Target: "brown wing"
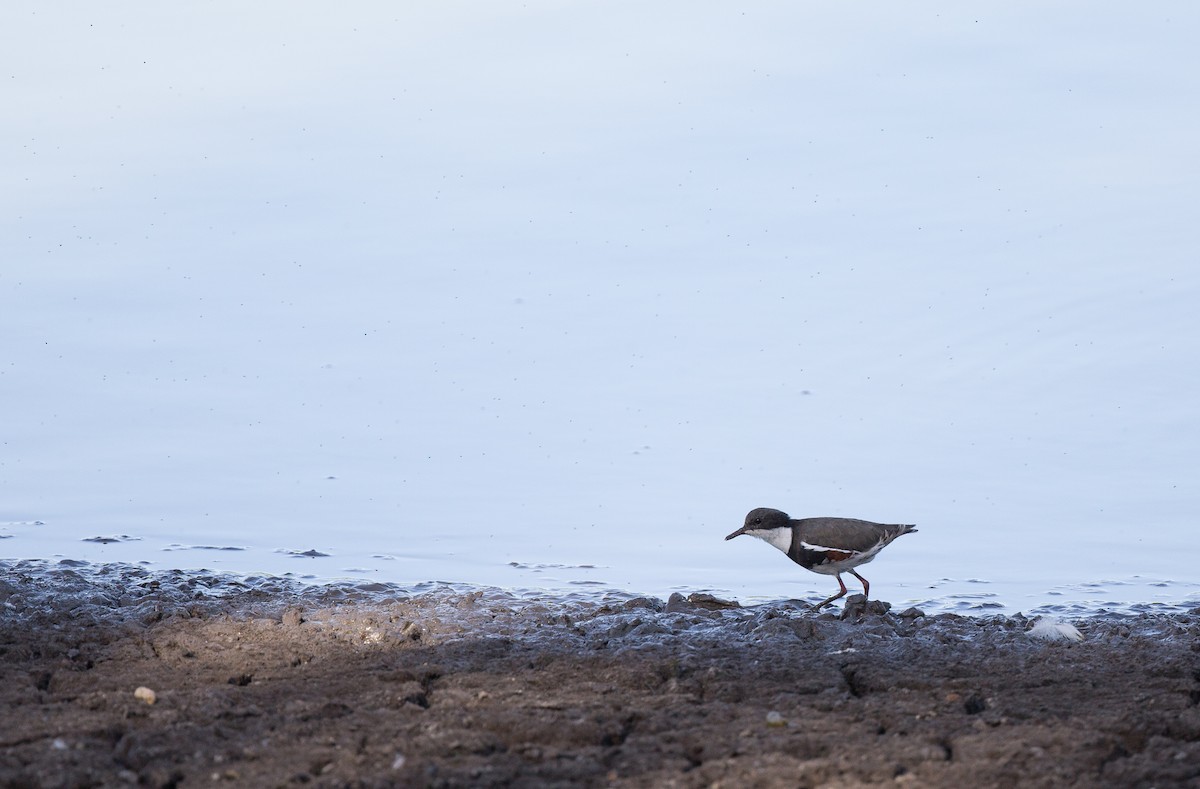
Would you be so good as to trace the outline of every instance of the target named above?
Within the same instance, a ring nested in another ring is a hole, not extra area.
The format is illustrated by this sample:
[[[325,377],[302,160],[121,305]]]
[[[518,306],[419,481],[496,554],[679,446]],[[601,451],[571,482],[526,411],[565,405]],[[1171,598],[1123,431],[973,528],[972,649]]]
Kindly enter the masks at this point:
[[[810,546],[842,552],[862,553],[879,545],[889,543],[900,536],[917,530],[910,524],[881,524],[857,519],[822,517],[796,520],[800,527],[797,531],[798,540]]]

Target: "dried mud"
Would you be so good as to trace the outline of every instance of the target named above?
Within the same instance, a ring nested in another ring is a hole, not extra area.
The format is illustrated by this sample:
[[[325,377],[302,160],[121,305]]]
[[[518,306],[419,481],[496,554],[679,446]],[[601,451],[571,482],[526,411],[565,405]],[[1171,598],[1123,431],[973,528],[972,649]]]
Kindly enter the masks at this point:
[[[976,618],[891,611],[879,603],[819,615],[786,603],[740,609],[702,595],[656,599],[538,600],[493,591],[438,588],[417,594],[229,582],[179,573],[154,574],[134,569],[35,577],[9,567],[0,578],[0,786],[395,786],[1058,787],[1200,786],[1200,612],[1077,620],[1083,642],[1036,640],[1023,616]]]

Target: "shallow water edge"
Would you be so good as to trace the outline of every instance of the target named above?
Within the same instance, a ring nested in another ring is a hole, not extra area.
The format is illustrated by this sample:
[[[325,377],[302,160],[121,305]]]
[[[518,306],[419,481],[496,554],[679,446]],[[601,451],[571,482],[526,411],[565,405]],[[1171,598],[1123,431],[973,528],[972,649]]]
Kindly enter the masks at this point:
[[[350,605],[359,610],[381,609],[401,603],[457,613],[447,619],[477,628],[476,632],[515,627],[523,618],[533,622],[550,614],[567,618],[633,610],[669,614],[704,612],[727,624],[763,615],[826,620],[861,618],[867,611],[886,615],[893,607],[889,602],[872,599],[864,610],[862,595],[850,595],[815,613],[812,601],[789,599],[733,599],[702,590],[675,592],[665,598],[591,585],[575,591],[532,588],[502,588],[438,580],[406,585],[354,579],[334,581],[265,574],[244,575],[206,570],[162,570],[121,563],[98,564],[66,559],[57,561],[35,560],[0,561],[0,604],[11,615],[26,615],[42,609],[99,618],[157,611],[203,610],[209,613],[230,612],[250,606],[275,613],[290,605],[333,610]],[[1149,616],[1168,616],[1200,611],[1194,602],[1129,604],[1104,607],[1043,605],[1026,612],[1007,612],[985,599],[966,611],[958,594],[947,599],[890,612],[907,618],[968,617],[1025,624],[1039,618],[1082,620],[1118,620]],[[464,612],[486,610],[487,623],[475,622]]]

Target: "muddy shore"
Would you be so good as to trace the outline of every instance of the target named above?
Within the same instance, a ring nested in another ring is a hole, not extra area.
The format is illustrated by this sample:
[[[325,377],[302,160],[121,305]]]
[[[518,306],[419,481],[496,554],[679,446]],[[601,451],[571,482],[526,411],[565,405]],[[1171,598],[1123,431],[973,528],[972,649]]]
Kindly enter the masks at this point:
[[[788,602],[744,608],[704,596],[576,600],[518,598],[493,590],[434,588],[416,594],[230,582],[200,575],[113,568],[87,574],[63,570],[50,579],[9,568],[0,573],[0,786],[62,787],[243,785],[248,786],[765,786],[827,787],[1200,786],[1200,612],[1074,620],[1083,641],[1037,639],[1024,616],[975,618],[892,611],[880,603],[817,614]]]

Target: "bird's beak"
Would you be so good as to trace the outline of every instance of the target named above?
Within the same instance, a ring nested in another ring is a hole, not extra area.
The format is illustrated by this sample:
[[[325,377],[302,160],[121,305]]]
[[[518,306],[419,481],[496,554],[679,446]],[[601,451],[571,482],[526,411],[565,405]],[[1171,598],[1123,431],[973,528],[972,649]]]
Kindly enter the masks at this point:
[[[725,540],[730,540],[746,532],[746,528],[743,525],[743,527],[725,537]]]

